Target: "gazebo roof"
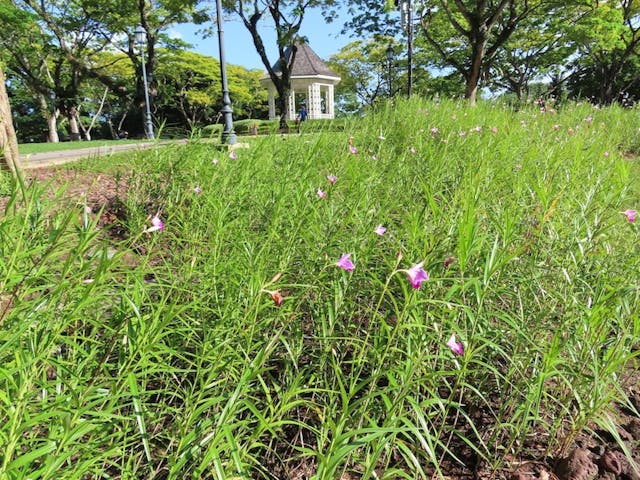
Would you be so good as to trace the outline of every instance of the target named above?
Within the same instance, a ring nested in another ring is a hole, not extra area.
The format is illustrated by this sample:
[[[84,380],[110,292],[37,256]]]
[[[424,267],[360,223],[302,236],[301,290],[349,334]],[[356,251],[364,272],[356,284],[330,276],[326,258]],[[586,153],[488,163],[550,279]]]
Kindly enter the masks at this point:
[[[338,74],[331,70],[310,47],[307,43],[296,42],[295,47],[297,48],[295,58],[291,70],[291,77],[307,77],[311,76],[340,78]],[[288,47],[285,51],[285,57],[289,62],[292,52],[292,47]],[[274,71],[279,75],[280,71],[279,62],[276,62],[273,66]]]

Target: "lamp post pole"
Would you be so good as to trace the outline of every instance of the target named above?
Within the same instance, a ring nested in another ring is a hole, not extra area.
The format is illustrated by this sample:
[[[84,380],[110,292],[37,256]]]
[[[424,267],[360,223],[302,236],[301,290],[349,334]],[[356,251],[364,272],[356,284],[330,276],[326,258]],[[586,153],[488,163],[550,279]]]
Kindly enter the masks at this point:
[[[145,38],[145,30],[139,24],[135,31],[135,40],[140,49],[142,67],[144,90],[146,111],[145,128],[145,134],[147,139],[152,140],[154,139],[154,134],[150,110],[150,105],[148,89],[148,84],[146,72],[146,67],[144,54]]]
[[[222,15],[221,0],[216,0],[216,11],[219,47],[219,56],[221,77],[222,89],[222,97],[223,106],[221,110],[224,124],[221,139],[222,143],[233,145],[237,143],[236,136],[233,127],[232,111],[226,72],[226,65],[224,51],[224,43]]]
[[[393,97],[393,74],[392,67],[393,69],[394,52],[393,47],[390,42],[386,50],[386,56],[388,68],[388,93],[389,97]]]

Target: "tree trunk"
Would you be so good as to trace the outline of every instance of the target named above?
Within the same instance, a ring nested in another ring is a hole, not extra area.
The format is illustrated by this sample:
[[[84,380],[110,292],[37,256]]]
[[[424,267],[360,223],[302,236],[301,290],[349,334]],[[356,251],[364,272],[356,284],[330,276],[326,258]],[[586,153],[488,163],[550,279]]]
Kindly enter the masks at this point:
[[[59,138],[57,130],[57,118],[59,115],[59,110],[55,106],[53,112],[50,111],[45,95],[39,93],[38,97],[40,108],[41,115],[47,120],[48,130],[47,143],[59,143]]]
[[[284,92],[284,94],[279,94],[277,101],[279,109],[280,109],[279,130],[285,133],[289,130],[287,118],[288,116],[289,105],[288,96],[289,96],[288,92]]]
[[[477,41],[472,44],[472,54],[471,63],[466,80],[465,98],[469,100],[469,105],[475,105],[476,103],[478,87],[482,71],[486,48],[486,40],[484,41]]]
[[[47,142],[52,143],[59,143],[59,136],[57,130],[57,118],[59,114],[58,110],[55,111],[47,116],[48,131],[48,135]]]
[[[13,124],[11,110],[8,96],[5,85],[5,79],[3,70],[0,66],[0,168],[9,168],[15,175],[20,168],[17,140]]]
[[[69,122],[69,136],[71,141],[79,141],[81,138],[80,132],[77,119],[77,111],[76,107],[70,107],[67,113],[67,118]]]

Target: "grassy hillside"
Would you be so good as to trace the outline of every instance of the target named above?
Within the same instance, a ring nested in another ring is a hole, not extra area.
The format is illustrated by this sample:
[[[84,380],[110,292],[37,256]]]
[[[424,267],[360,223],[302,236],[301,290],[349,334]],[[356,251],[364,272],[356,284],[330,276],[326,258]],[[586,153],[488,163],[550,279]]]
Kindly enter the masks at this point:
[[[509,110],[489,103],[472,108],[453,102],[429,103],[416,100],[388,105],[366,117],[347,121],[343,131],[260,138],[231,156],[203,143],[127,155],[127,182],[118,205],[61,205],[59,199],[42,195],[42,185],[15,184],[0,222],[2,257],[0,300],[0,442],[5,447],[0,468],[1,478],[315,478],[460,478],[480,464],[488,472],[512,468],[513,461],[562,455],[584,429],[616,429],[609,413],[615,401],[627,406],[624,380],[640,350],[638,226],[630,211],[640,207],[635,150],[640,144],[636,112],[571,104],[557,111]]]

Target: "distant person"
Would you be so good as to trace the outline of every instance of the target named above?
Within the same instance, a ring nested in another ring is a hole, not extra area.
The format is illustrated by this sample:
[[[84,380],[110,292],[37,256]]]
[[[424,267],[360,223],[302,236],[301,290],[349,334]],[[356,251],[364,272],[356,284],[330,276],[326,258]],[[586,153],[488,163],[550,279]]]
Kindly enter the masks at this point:
[[[303,105],[302,105],[296,117],[296,126],[299,134],[300,130],[300,126],[302,122],[307,120],[308,116],[308,114],[305,106]]]
[[[308,114],[305,106],[303,105],[300,110],[299,112],[299,116],[300,122],[306,121],[308,117]]]

